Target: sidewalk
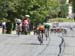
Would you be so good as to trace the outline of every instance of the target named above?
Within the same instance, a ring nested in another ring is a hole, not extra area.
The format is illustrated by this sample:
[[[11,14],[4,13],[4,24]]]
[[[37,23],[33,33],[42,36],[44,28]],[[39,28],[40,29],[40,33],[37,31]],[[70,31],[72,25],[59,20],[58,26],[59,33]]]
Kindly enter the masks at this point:
[[[12,31],[11,35],[12,34],[16,34],[16,31]],[[0,28],[0,34],[2,34],[2,28]]]
[[[16,31],[15,30],[10,33],[12,34],[16,34]],[[33,35],[35,33],[32,31],[31,30],[30,35]],[[2,28],[0,28],[0,34],[2,34]]]

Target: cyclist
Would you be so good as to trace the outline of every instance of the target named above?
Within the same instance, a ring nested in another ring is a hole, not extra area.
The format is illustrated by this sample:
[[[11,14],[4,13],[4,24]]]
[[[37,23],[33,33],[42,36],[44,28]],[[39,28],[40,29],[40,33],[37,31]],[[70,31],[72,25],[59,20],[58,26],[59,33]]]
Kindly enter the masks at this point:
[[[16,25],[16,33],[19,34],[21,33],[22,29],[22,24],[21,19],[17,19],[16,17],[15,21]]]
[[[29,32],[29,28],[30,22],[29,18],[30,16],[29,15],[25,15],[25,17],[22,21],[22,30],[23,28],[22,32],[26,34],[30,33]]]
[[[4,20],[2,23],[2,32],[4,35],[6,28],[6,22]]]
[[[44,25],[40,24],[37,28],[38,34],[38,39],[40,42],[40,44],[43,43],[43,34],[45,30],[45,29]]]
[[[48,36],[49,38],[49,33],[50,25],[48,24],[43,25],[45,26],[45,31],[46,41]]]

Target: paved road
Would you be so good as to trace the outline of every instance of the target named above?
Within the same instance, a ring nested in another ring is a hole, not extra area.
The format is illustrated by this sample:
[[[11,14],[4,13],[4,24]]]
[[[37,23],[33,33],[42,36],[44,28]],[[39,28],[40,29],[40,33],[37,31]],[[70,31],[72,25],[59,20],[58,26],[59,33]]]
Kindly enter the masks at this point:
[[[50,34],[50,36],[48,40],[46,41],[44,37],[44,43],[41,45],[39,45],[39,41],[37,40],[37,36],[35,35],[24,35],[18,36],[14,34],[10,35],[7,35],[3,34],[5,35],[0,34],[0,56],[57,56],[59,52],[59,45],[61,42],[61,38],[54,34]]]
[[[73,31],[69,30],[68,29],[68,33],[65,35],[64,36],[65,43],[65,47],[63,56],[75,56],[75,28]]]

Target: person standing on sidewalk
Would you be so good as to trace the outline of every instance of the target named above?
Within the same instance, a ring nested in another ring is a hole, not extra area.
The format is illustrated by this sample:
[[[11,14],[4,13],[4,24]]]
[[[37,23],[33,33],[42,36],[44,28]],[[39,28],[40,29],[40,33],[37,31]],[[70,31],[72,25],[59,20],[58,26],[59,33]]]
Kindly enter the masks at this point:
[[[26,34],[30,33],[30,21],[29,17],[31,17],[29,15],[25,15],[25,18],[23,18],[22,23],[22,32]]]
[[[6,34],[11,34],[12,28],[12,23],[9,19],[8,22],[6,24]]]
[[[6,22],[4,20],[2,23],[2,34],[6,33]]]
[[[21,35],[22,29],[22,20],[17,18],[15,19],[16,27],[16,31],[17,35],[19,32]]]

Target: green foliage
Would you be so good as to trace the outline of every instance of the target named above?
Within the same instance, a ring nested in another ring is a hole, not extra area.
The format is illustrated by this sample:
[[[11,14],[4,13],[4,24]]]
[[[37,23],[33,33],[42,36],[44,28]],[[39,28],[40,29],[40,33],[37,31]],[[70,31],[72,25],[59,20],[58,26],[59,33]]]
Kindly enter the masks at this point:
[[[73,11],[75,14],[75,0],[72,0]]]
[[[60,0],[60,7],[61,15],[62,17],[66,17],[68,14],[68,5],[66,4],[66,0]]]
[[[74,19],[62,18],[54,18],[52,19],[51,19],[47,22],[74,22]]]
[[[26,16],[24,15],[29,14],[31,16],[31,20],[34,21],[36,19],[38,19],[38,21],[42,22],[42,20],[43,22],[46,16],[58,14],[58,13],[60,10],[59,5],[60,7],[60,0],[0,0],[0,18],[3,18],[4,17],[11,20],[14,20],[15,17],[21,18],[21,16]]]

